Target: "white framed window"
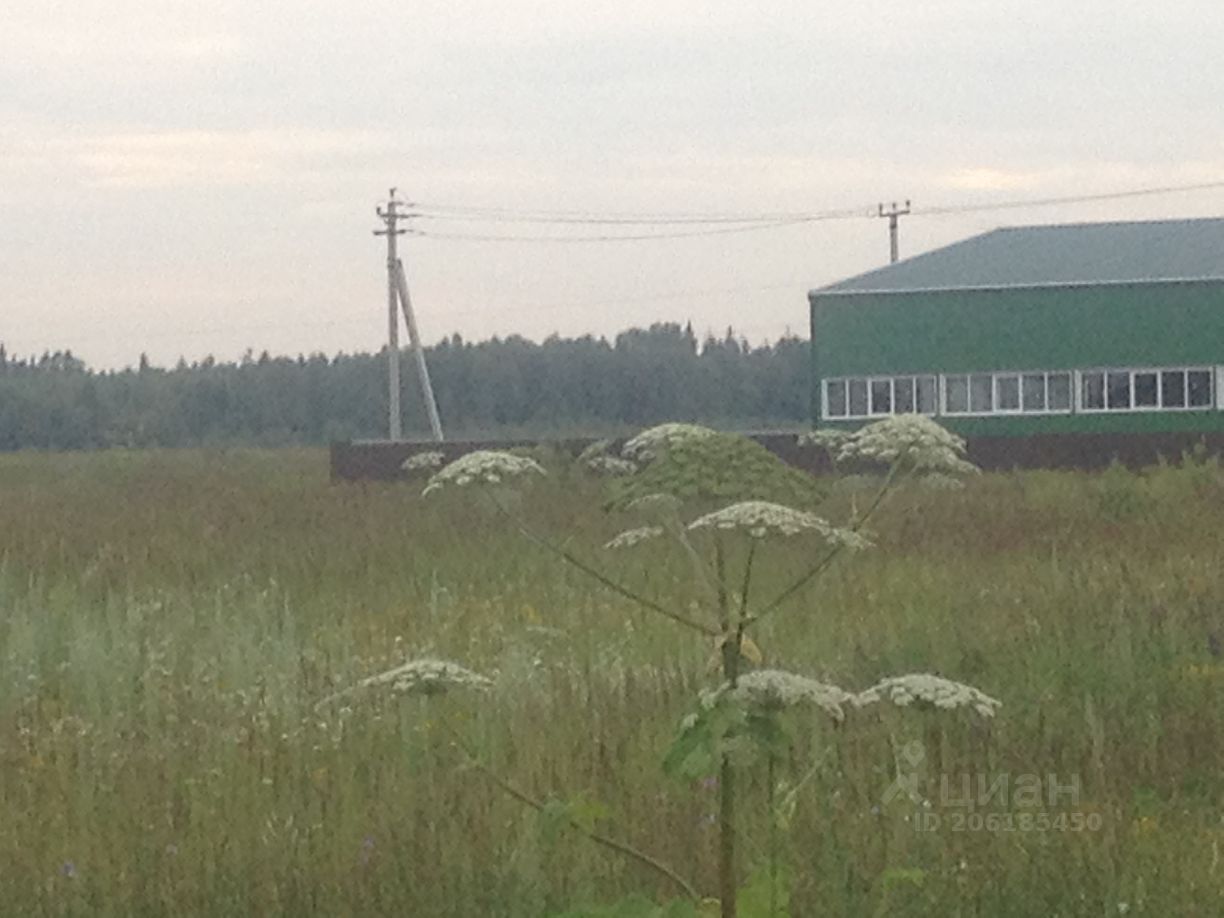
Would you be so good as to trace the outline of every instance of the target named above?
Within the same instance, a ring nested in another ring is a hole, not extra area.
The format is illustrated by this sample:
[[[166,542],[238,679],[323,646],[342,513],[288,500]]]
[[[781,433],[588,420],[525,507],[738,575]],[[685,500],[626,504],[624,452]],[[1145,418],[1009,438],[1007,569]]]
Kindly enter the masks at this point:
[[[1021,411],[1021,377],[1016,374],[995,374],[994,379],[994,402],[998,413],[1017,413]]]
[[[848,414],[848,395],[846,379],[824,380],[824,405],[823,416],[830,418],[845,418]]]
[[[950,374],[943,377],[943,413],[951,415],[975,415],[1067,413],[1071,411],[1072,375],[1070,371],[1016,371],[1006,372],[963,374]]]
[[[893,380],[889,378],[874,378],[869,380],[870,406],[870,414],[874,416],[881,416],[893,414]]]
[[[936,375],[863,376],[823,380],[824,417],[835,419],[868,419],[915,412],[928,415],[975,416],[1162,411],[1224,409],[1224,367],[1197,367],[1104,368],[1072,371],[1006,371]]]
[[[1210,367],[1176,367],[1172,368],[1120,368],[1085,370],[1078,373],[1078,409],[1086,413],[1203,410],[1221,404],[1216,388],[1219,383],[1217,370]]]
[[[849,403],[849,417],[868,417],[868,387],[865,379],[852,379],[848,381]]]
[[[832,419],[862,419],[917,412],[932,415],[937,414],[938,400],[938,378],[933,375],[905,375],[838,378],[824,380],[822,384],[823,416]]]
[[[944,398],[943,409],[944,414],[964,414],[969,412],[969,377],[965,375],[945,375],[943,379]]]
[[[1072,375],[1069,371],[1045,372],[1047,391],[1045,413],[1069,413],[1072,409]],[[1034,412],[1040,410],[1035,408]]]

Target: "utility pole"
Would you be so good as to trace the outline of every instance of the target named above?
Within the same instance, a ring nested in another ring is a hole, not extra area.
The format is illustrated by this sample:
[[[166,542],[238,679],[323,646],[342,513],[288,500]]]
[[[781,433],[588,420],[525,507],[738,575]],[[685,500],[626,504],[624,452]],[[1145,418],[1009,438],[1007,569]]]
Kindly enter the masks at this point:
[[[434,440],[442,443],[443,435],[440,420],[424,353],[410,300],[405,271],[402,260],[396,260],[396,281],[400,301],[408,331],[411,346],[413,350],[423,399]]]
[[[398,222],[405,216],[398,211],[399,202],[396,197],[396,188],[390,188],[387,206],[376,208],[376,214],[384,221],[385,229],[373,231],[375,236],[387,236],[388,339],[388,439],[394,441],[402,438],[402,417],[400,403],[400,376],[397,301],[398,294],[397,283],[398,264],[397,237],[407,231],[398,228]]]
[[[907,199],[902,210],[895,201],[890,205],[890,209],[886,211],[882,202],[878,207],[878,217],[888,217],[889,221],[890,245],[890,263],[896,263],[899,259],[898,220],[900,216],[906,215],[911,212],[910,207],[911,202]]]
[[[434,441],[443,441],[443,433],[424,353],[411,303],[403,262],[398,255],[396,237],[407,231],[398,227],[398,222],[413,215],[399,210],[401,203],[396,197],[396,188],[391,188],[386,206],[377,208],[376,213],[384,221],[385,229],[373,231],[376,236],[387,235],[388,321],[388,383],[389,399],[388,438],[394,441],[402,438],[402,420],[400,398],[400,361],[397,306],[402,309],[415,359],[423,399]]]

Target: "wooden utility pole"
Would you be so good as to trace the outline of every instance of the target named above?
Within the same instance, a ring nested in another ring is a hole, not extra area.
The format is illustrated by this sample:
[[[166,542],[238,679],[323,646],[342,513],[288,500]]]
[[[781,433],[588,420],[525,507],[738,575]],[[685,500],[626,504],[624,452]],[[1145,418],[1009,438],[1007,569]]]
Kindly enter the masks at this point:
[[[898,221],[899,217],[910,213],[910,201],[907,199],[902,210],[895,201],[890,205],[890,209],[886,211],[882,202],[878,207],[878,217],[888,217],[889,221],[890,245],[890,263],[896,263],[899,259]]]
[[[388,338],[388,439],[394,441],[402,438],[402,416],[400,402],[400,376],[397,299],[398,295],[397,282],[398,267],[397,236],[404,234],[405,230],[398,228],[398,222],[404,215],[397,210],[400,203],[396,197],[396,188],[390,188],[387,206],[376,208],[376,214],[384,221],[385,229],[373,231],[375,236],[385,235],[387,239]]]

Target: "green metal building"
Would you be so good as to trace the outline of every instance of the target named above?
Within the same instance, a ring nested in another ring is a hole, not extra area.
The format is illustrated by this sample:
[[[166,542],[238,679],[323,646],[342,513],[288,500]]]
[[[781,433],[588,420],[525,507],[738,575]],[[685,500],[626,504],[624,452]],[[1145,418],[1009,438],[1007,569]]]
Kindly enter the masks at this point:
[[[852,426],[895,413],[925,412],[970,439],[1052,435],[1217,434],[1224,432],[1224,219],[1187,220],[1019,227],[1000,229],[810,292],[814,420],[817,426]]]

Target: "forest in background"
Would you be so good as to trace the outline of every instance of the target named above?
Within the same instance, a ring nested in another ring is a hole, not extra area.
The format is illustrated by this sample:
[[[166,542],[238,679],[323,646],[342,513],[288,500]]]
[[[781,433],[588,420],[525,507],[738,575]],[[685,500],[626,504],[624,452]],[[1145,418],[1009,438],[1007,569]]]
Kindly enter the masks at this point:
[[[611,433],[669,420],[689,420],[735,429],[803,426],[809,416],[809,354],[807,340],[791,337],[754,347],[729,329],[723,337],[696,338],[690,326],[666,323],[624,331],[613,339],[551,337],[539,343],[517,336],[468,343],[456,334],[426,349],[432,381],[448,438]],[[115,371],[94,371],[68,351],[17,359],[0,344],[0,450],[247,445],[319,445],[330,441],[386,436],[386,352],[280,357],[249,353],[237,362],[199,361],[159,369],[143,358],[136,367]],[[427,436],[428,430],[412,360],[402,362],[404,436]]]

